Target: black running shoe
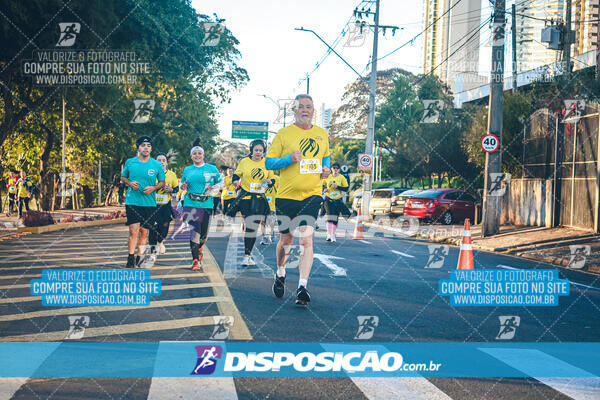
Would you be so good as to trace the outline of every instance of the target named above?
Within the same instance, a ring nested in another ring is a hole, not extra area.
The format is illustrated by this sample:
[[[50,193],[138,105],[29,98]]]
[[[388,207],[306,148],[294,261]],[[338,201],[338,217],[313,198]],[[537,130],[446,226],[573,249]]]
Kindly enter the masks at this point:
[[[128,255],[127,264],[126,263],[126,268],[134,268],[135,266],[135,256],[133,255]]]
[[[142,258],[138,255],[136,255],[135,260],[135,267],[138,267],[139,269],[140,263],[140,258]]]
[[[279,298],[283,297],[285,290],[285,276],[281,277],[280,277],[275,274],[275,278],[272,289],[273,292],[276,297]]]
[[[297,294],[296,303],[298,305],[307,305],[307,304],[310,300],[310,296],[308,291],[307,290],[304,286],[300,286],[297,290]]]

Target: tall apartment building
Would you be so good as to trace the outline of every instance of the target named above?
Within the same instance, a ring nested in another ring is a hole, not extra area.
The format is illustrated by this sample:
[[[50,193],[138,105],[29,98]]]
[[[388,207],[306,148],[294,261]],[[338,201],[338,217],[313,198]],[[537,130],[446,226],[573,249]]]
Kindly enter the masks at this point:
[[[572,50],[574,55],[582,54],[597,48],[598,30],[599,6],[600,0],[572,0],[572,29],[576,31],[576,36],[574,45]]]
[[[481,24],[481,2],[477,0],[424,0],[424,27],[429,27],[424,34],[423,72],[428,74],[432,71],[437,76],[455,92],[457,74],[477,76],[479,64],[479,47],[480,37],[478,29]],[[468,88],[468,82],[465,83],[463,78],[462,89]]]

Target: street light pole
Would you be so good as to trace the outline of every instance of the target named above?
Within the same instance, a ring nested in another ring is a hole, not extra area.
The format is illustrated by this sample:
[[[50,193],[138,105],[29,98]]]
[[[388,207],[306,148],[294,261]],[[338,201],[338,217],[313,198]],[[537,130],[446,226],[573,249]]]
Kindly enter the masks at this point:
[[[65,207],[66,178],[65,155],[65,104],[64,87],[62,91],[62,163],[61,186],[61,208]]]

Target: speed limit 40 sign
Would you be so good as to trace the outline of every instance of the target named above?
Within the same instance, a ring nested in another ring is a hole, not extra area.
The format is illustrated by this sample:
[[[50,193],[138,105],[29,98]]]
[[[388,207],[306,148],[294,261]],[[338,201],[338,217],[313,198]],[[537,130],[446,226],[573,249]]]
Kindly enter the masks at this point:
[[[367,154],[359,154],[358,161],[358,173],[361,174],[366,174],[370,175],[372,174],[373,166],[373,159],[371,155]]]
[[[484,136],[483,136],[481,140],[481,146],[483,150],[484,151],[488,153],[492,153],[498,150],[500,142],[496,136],[492,134],[488,134]]]

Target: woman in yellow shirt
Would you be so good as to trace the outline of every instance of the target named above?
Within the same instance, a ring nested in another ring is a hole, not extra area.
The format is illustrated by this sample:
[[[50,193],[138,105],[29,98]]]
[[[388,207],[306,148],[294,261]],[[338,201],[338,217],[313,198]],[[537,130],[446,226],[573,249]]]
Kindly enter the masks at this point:
[[[332,174],[325,180],[326,188],[324,204],[327,216],[327,236],[326,241],[335,242],[336,238],[335,233],[337,228],[339,215],[349,216],[350,212],[343,201],[343,192],[348,191],[349,184],[344,176],[340,174],[340,167],[339,163],[334,163],[332,166]]]
[[[165,173],[165,187],[157,191],[155,195],[157,207],[154,227],[149,231],[149,243],[152,247],[152,254],[156,254],[157,250],[161,254],[165,253],[166,249],[163,243],[168,234],[170,223],[172,219],[172,215],[171,196],[177,193],[179,184],[178,178],[174,172],[168,169],[168,161],[165,153],[159,153],[156,158],[163,166]]]
[[[244,219],[244,225],[245,229],[244,238],[244,245],[245,255],[242,265],[246,266],[255,265],[255,263],[251,256],[251,252],[255,244],[258,228],[269,213],[270,209],[265,193],[268,187],[274,185],[274,171],[265,169],[265,162],[264,155],[266,148],[265,144],[262,140],[258,139],[250,142],[250,154],[241,160],[232,178],[234,184],[241,187],[240,193],[235,200],[233,207],[234,212],[237,205]],[[230,215],[232,211],[230,208]]]

